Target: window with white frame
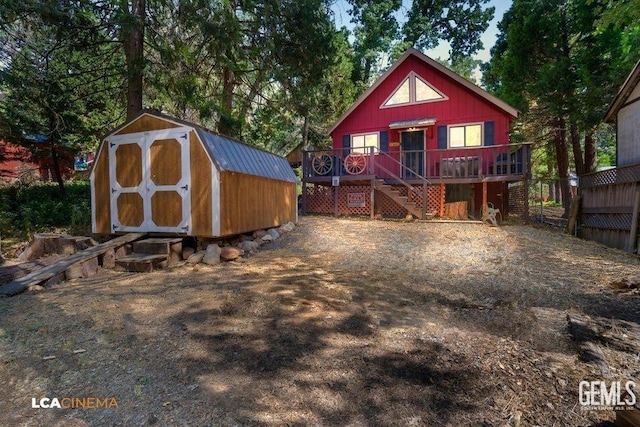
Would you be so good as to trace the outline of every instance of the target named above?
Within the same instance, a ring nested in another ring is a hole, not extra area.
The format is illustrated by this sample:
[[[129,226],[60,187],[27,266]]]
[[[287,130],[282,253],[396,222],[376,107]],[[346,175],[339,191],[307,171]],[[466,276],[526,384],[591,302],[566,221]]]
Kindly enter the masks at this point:
[[[354,135],[351,138],[351,153],[355,153],[366,154],[370,152],[370,149],[367,147],[374,147],[379,148],[379,133],[375,132],[377,133],[373,133]]]
[[[381,107],[384,108],[419,103],[438,101],[447,99],[448,98],[413,71],[411,71],[400,84],[386,100]]]
[[[482,124],[467,124],[469,125],[451,126],[449,128],[449,147],[454,148],[475,147],[482,146]]]

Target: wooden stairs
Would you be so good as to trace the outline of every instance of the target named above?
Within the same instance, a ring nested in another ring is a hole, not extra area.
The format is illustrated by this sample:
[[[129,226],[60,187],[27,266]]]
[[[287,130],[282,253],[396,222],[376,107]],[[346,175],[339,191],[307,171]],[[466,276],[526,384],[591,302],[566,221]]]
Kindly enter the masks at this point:
[[[115,260],[116,269],[134,272],[150,272],[156,269],[161,269],[175,264],[181,260],[182,246],[182,238],[149,238],[133,242],[132,247],[133,252]]]
[[[409,200],[408,196],[403,196],[398,189],[398,187],[387,184],[381,179],[375,180],[375,189],[381,192],[387,196],[396,203],[401,206],[405,209],[411,214],[418,218],[424,219],[422,210],[414,201]]]

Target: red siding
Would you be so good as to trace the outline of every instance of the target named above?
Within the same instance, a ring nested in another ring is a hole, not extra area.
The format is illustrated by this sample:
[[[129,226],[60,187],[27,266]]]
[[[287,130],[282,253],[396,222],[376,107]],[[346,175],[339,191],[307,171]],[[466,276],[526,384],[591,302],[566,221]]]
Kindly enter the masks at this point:
[[[390,123],[396,121],[419,119],[432,117],[436,119],[435,126],[493,121],[494,125],[495,145],[508,143],[508,135],[511,116],[485,99],[456,82],[413,55],[409,55],[350,115],[346,117],[332,133],[334,147],[341,148],[343,135],[379,131],[388,129]],[[411,71],[415,72],[426,81],[446,96],[448,100],[388,108],[379,108]],[[427,134],[427,149],[437,149],[437,134],[431,126]],[[393,142],[399,142],[399,132],[391,130],[389,134],[390,152],[400,150]]]
[[[24,173],[27,169],[38,173],[39,177],[46,180],[53,177],[53,168],[52,159],[45,157],[37,159],[27,147],[2,140],[0,140],[0,181],[12,182],[20,177],[20,173]],[[60,153],[61,171],[64,177],[68,177],[72,175],[73,169],[68,165],[73,163],[73,157],[68,153]],[[48,154],[49,150],[48,146],[44,144],[41,150]]]

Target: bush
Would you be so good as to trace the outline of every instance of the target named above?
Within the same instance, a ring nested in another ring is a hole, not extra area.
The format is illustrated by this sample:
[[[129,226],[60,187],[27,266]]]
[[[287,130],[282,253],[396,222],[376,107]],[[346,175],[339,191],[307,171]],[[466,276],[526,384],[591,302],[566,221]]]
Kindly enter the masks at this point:
[[[18,183],[8,187],[0,188],[0,232],[1,236],[28,239],[35,233],[50,231],[62,228],[73,234],[86,234],[90,232],[91,220],[90,185],[88,181],[70,182],[65,185],[67,192],[67,198],[62,198],[59,193],[59,187],[55,184],[41,184],[33,185]]]

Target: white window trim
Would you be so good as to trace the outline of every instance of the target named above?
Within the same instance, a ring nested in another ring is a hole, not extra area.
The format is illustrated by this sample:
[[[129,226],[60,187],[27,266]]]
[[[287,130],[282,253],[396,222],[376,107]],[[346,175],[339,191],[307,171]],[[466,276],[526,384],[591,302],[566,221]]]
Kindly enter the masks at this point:
[[[447,125],[447,145],[448,149],[472,149],[480,147],[484,147],[484,122],[472,122],[470,123],[464,123]],[[464,127],[473,126],[477,125],[481,126],[480,127],[480,138],[481,144],[478,146],[466,146],[466,130],[465,133],[465,145],[458,147],[451,147],[451,128]]]
[[[392,108],[411,105],[421,104],[444,101],[450,99],[443,93],[422,77],[418,75],[415,71],[410,71],[407,76],[404,77],[391,93],[383,102],[379,108],[381,109]],[[420,79],[425,84],[441,96],[441,98],[420,101],[416,101],[416,86],[415,79]],[[409,80],[409,102],[401,103],[390,105],[386,105],[408,78]]]
[[[376,135],[377,141],[376,149],[380,150],[380,133],[379,131],[377,132],[367,132],[355,134],[350,135],[350,153],[351,153],[355,152],[352,150],[363,150],[366,152],[362,153],[358,151],[358,152],[355,153],[362,154],[368,154],[366,149],[368,147],[366,146],[353,147],[353,142],[354,138],[360,136],[364,136],[366,141],[366,136],[369,135]]]

